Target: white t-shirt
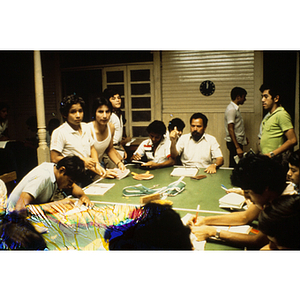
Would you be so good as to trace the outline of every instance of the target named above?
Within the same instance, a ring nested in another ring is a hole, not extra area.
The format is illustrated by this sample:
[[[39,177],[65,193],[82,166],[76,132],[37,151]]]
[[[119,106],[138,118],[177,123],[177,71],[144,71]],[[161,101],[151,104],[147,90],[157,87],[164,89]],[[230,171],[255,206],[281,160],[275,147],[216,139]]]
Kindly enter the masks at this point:
[[[150,138],[142,142],[134,153],[134,154],[138,154],[141,156],[147,155],[146,156],[148,160],[148,161],[152,161],[156,163],[162,163],[166,161],[167,161],[170,156],[170,148],[171,144],[170,140],[164,137],[160,143],[159,144],[154,154],[153,155],[153,150],[152,148],[153,144]]]
[[[107,124],[108,132],[108,136],[102,141],[98,141],[96,137],[95,129],[93,123],[93,122],[88,123],[88,124],[92,131],[94,142],[94,146],[98,154],[99,161],[103,160],[102,159],[102,157],[109,145],[111,141],[111,132],[109,124]]]
[[[26,192],[31,195],[35,198],[33,204],[40,204],[48,202],[51,198],[57,188],[56,179],[54,173],[54,168],[55,164],[53,163],[44,162],[29,172],[18,184],[13,190],[10,195],[7,201],[7,211],[13,210],[22,192]]]
[[[61,153],[64,157],[69,156],[75,155],[81,158],[90,157],[91,153],[91,148],[94,144],[94,140],[89,125],[83,122],[81,124],[82,134],[75,130],[66,122],[65,122],[53,131],[51,138],[50,150],[55,150]]]
[[[191,133],[185,134],[180,137],[177,142],[176,147],[179,155],[181,155],[181,161],[184,166],[195,166],[199,168],[206,168],[212,164],[212,159],[219,157],[223,157],[221,150],[216,138],[206,133],[205,132],[198,142],[194,141],[192,137]]]
[[[233,123],[234,125],[234,132],[238,143],[242,145],[246,145],[247,143],[245,133],[244,122],[238,105],[231,101],[231,102],[227,107],[225,111],[224,123],[226,135],[225,141],[229,142],[233,141],[232,140],[229,134],[228,128],[228,124]]]

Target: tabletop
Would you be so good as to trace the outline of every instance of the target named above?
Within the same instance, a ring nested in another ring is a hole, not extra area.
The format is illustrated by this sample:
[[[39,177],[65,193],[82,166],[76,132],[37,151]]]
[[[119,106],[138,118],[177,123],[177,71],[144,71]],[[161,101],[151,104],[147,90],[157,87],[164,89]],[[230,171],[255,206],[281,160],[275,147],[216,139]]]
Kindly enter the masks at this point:
[[[173,167],[151,170],[149,172],[155,176],[149,180],[137,180],[133,179],[132,172],[140,174],[147,172],[141,169],[136,165],[127,165],[131,173],[126,177],[120,180],[105,178],[100,183],[111,183],[115,185],[103,195],[88,195],[91,201],[95,203],[95,209],[83,211],[73,214],[63,214],[61,213],[64,208],[55,206],[55,202],[49,205],[31,206],[36,212],[32,219],[38,224],[47,227],[48,233],[44,234],[45,239],[50,250],[107,250],[108,246],[103,239],[104,227],[96,225],[103,223],[112,222],[112,215],[115,220],[124,216],[124,211],[133,209],[141,205],[139,196],[126,197],[122,195],[123,188],[140,184],[148,188],[161,188],[167,186],[171,183],[176,181],[180,178],[172,176]],[[228,188],[232,187],[230,181],[231,169],[223,168],[219,168],[216,174],[206,174],[203,169],[198,169],[198,175],[206,175],[206,178],[198,180],[187,177],[182,179],[186,185],[184,190],[177,195],[172,197],[168,196],[167,199],[173,202],[172,206],[182,217],[188,213],[194,214],[199,204],[201,212],[198,214],[203,216],[229,212],[219,207],[219,199],[227,193],[221,188],[221,184]],[[211,242],[207,242],[205,246],[205,250],[242,250],[221,243]],[[71,207],[70,209],[76,210],[77,208]],[[41,218],[35,219],[36,215]]]

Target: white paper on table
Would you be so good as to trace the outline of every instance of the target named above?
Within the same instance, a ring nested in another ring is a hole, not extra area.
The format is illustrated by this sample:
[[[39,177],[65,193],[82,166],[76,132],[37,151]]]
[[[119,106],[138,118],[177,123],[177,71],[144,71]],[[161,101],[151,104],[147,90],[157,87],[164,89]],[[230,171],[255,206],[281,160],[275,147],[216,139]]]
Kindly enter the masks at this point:
[[[170,175],[173,176],[184,176],[191,177],[195,176],[198,172],[198,169],[195,167],[174,167],[174,168]]]
[[[116,184],[112,183],[113,184],[100,183],[93,183],[90,185],[84,190],[85,194],[90,195],[103,195]]]

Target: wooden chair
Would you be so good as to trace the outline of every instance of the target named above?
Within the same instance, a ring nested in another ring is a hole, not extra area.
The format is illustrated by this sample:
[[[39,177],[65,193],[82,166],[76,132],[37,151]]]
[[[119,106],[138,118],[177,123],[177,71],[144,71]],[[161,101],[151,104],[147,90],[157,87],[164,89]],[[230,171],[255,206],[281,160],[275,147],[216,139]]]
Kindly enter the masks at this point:
[[[9,195],[15,186],[15,182],[14,182],[17,178],[17,176],[16,171],[11,171],[13,172],[6,173],[2,175],[0,175],[0,179],[6,184],[7,190],[7,195]]]

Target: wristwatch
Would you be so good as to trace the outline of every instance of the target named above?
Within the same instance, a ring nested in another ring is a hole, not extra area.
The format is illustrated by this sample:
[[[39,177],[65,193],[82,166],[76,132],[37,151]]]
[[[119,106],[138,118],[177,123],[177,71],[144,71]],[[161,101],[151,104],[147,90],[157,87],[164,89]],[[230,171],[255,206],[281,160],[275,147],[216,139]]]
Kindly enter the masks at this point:
[[[270,156],[273,157],[276,155],[272,152],[270,152]]]
[[[220,230],[218,229],[216,230],[215,239],[220,240]]]

